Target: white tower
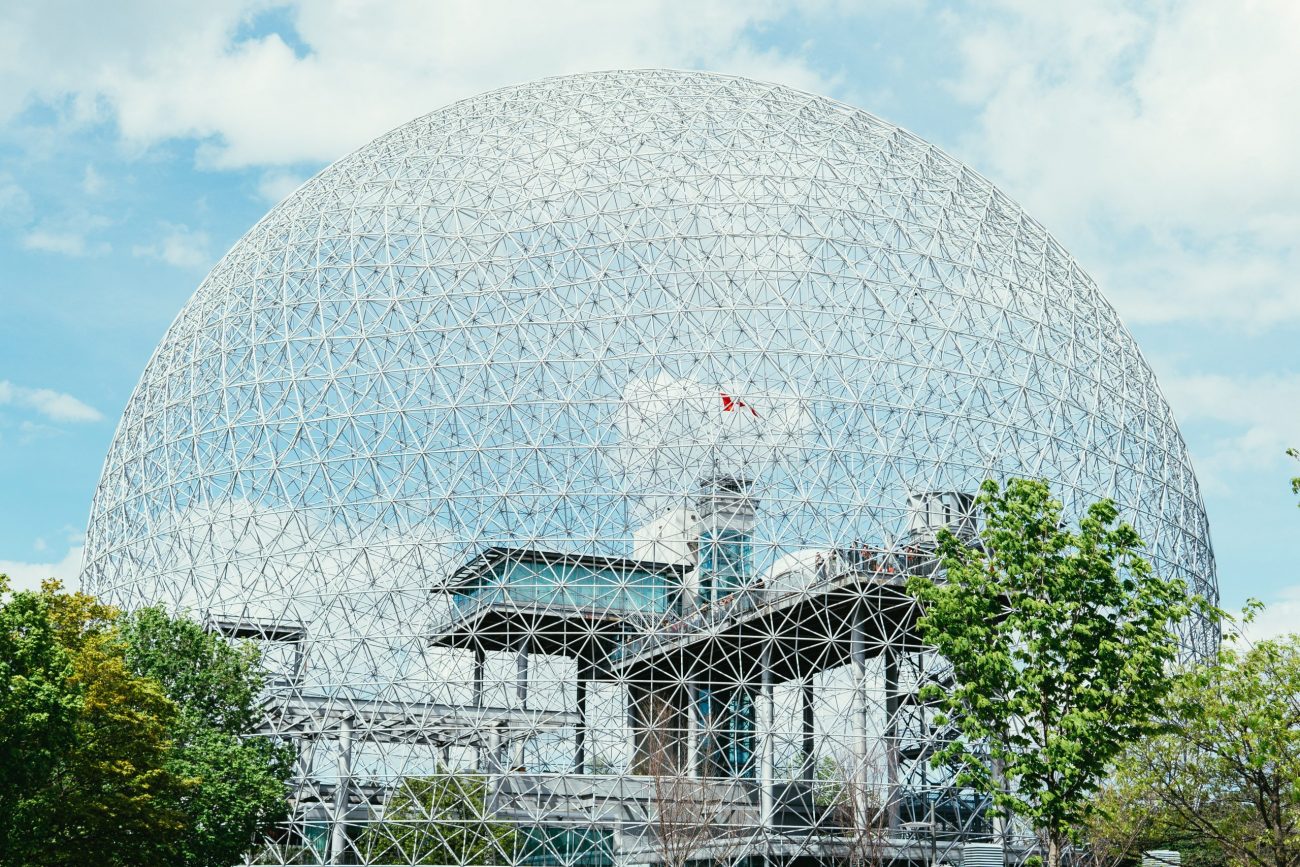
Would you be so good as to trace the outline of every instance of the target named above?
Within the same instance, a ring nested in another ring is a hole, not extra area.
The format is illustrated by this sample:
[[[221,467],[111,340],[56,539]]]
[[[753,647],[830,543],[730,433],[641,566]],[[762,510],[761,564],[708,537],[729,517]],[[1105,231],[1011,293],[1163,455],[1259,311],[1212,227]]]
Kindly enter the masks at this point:
[[[699,557],[697,567],[698,600],[702,604],[712,603],[746,586],[752,574],[752,538],[757,514],[756,505],[751,495],[751,481],[738,475],[718,474],[701,479],[697,500]]]
[[[633,545],[633,559],[654,562],[695,567],[698,561],[699,515],[695,508],[670,508],[635,531]]]

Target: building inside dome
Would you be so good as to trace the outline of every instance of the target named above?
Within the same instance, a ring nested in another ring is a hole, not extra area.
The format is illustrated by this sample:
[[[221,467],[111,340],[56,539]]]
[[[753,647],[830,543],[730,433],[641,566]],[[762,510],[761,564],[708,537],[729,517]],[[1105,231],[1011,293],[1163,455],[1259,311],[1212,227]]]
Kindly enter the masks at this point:
[[[1092,280],[1046,231],[985,179],[922,139],[857,109],[777,85],[709,73],[647,70],[593,73],[536,81],[467,99],[405,124],[330,166],[273,209],[213,268],[162,339],[124,411],[91,506],[82,584],[123,608],[162,603],[234,638],[257,641],[271,669],[263,731],[298,747],[291,814],[253,863],[582,865],[831,864],[869,857],[900,864],[959,863],[1005,832],[990,806],[929,758],[955,736],[918,692],[945,679],[945,663],[919,641],[907,576],[934,573],[937,530],[975,537],[974,494],[984,479],[1046,478],[1071,519],[1105,496],[1141,534],[1154,569],[1218,600],[1206,515],[1185,446],[1149,365]],[[1195,618],[1182,625],[1185,654],[1204,657],[1218,645],[1216,624]]]

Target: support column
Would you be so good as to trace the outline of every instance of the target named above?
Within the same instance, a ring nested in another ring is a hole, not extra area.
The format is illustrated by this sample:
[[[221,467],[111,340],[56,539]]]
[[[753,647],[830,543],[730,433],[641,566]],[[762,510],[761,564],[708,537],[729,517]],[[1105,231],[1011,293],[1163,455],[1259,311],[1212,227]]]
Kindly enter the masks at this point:
[[[900,705],[898,652],[892,648],[886,648],[884,655],[884,692],[886,723],[884,740],[887,787],[887,803],[889,828],[893,829],[899,827],[899,774],[900,758],[899,711]]]
[[[855,779],[848,782],[855,793],[854,811],[860,827],[865,828],[870,819],[872,807],[870,793],[871,784],[869,762],[871,755],[871,748],[868,739],[869,698],[867,688],[867,655],[865,629],[859,615],[855,620],[851,635],[851,654],[854,680],[853,735],[853,749],[857,766],[854,770]]]
[[[633,773],[644,774],[648,765],[643,718],[645,714],[642,704],[645,700],[646,690],[639,685],[629,682],[626,687],[626,711],[627,727],[631,737],[631,758],[630,767]]]
[[[338,740],[339,752],[333,821],[331,829],[330,864],[346,864],[348,843],[347,828],[347,814],[349,807],[349,794],[352,769],[351,755],[352,745],[352,718],[344,718],[340,723]]]
[[[585,773],[587,761],[587,703],[590,675],[590,668],[580,663],[578,667],[575,690],[575,701],[578,720],[575,732],[575,754],[574,763],[576,772],[580,774]]]
[[[516,654],[516,698],[520,709],[527,709],[529,665],[527,646],[522,644]]]
[[[494,727],[487,736],[486,750],[487,758],[483,771],[487,773],[499,773],[503,771],[502,749],[505,742],[499,729]]]
[[[291,688],[295,690],[300,689],[302,685],[306,667],[306,663],[305,640],[301,637],[294,642],[294,657]]]
[[[759,770],[761,826],[771,840],[775,830],[774,780],[775,774],[775,743],[776,739],[775,724],[774,690],[770,666],[765,656],[762,672],[760,695],[761,735],[760,747],[761,755]]]
[[[314,731],[301,737],[298,742],[299,746],[294,764],[294,777],[293,784],[296,786],[311,780],[314,775],[314,767],[316,754],[320,746],[321,735],[319,731]]]
[[[485,676],[485,652],[481,646],[476,646],[473,650],[472,695],[472,706],[479,710],[484,706]],[[482,741],[484,736],[481,731],[474,747],[477,770],[481,772],[487,771],[489,755],[485,754],[485,747]],[[482,721],[480,716],[480,726]]]
[[[473,707],[478,708],[484,707],[485,653],[481,646],[474,648],[473,677]]]
[[[816,781],[816,772],[815,753],[816,749],[815,734],[815,703],[814,674],[810,673],[805,678],[800,688],[802,728],[802,766],[801,775],[806,783],[813,785]]]
[[[693,684],[688,683],[684,688],[685,696],[686,730],[685,771],[686,775],[693,778],[701,776],[700,761],[700,723],[697,691]]]
[[[529,669],[528,648],[526,640],[520,644],[516,657],[516,699],[520,710],[527,710]],[[522,768],[525,764],[525,750],[528,738],[522,730],[515,735],[510,763],[512,768]]]

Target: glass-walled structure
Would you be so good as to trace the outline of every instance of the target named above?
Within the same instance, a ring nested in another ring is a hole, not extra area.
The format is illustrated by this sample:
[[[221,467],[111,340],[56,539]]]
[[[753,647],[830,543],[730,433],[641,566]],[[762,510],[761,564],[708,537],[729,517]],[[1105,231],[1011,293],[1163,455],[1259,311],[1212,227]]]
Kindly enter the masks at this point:
[[[661,617],[680,604],[682,585],[681,575],[668,565],[610,558],[569,555],[554,552],[492,548],[451,576],[445,587],[453,598],[453,609],[458,612],[494,605],[529,606],[559,610],[566,609],[639,616],[650,619]]]

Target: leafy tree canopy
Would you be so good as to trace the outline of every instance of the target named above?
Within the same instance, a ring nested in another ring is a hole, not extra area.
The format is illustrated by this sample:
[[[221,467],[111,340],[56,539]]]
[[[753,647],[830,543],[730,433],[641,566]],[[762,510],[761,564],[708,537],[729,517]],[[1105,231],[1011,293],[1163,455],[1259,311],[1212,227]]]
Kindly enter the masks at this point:
[[[25,593],[0,606],[0,704],[0,816],[12,817],[12,821],[0,826],[0,859],[17,845],[21,828],[34,824],[36,807],[32,795],[52,778],[61,756],[69,750],[75,738],[75,726],[82,707],[81,694],[69,687],[75,672],[72,655],[59,640],[49,610],[48,599],[40,594]],[[8,578],[0,574],[0,598],[9,592]]]
[[[184,816],[187,832],[177,843],[173,863],[197,867],[222,867],[239,861],[252,842],[286,815],[286,783],[292,769],[293,753],[290,747],[261,737],[247,737],[259,720],[257,703],[264,681],[258,652],[252,643],[233,644],[188,619],[172,617],[157,607],[136,611],[121,620],[126,660],[133,670],[157,682],[179,710],[168,731],[174,746],[167,766],[171,773],[194,784],[178,806]]]
[[[1114,836],[1117,822],[1139,823],[1149,829],[1147,835],[1198,839],[1229,863],[1243,867],[1295,867],[1300,864],[1300,638],[1262,641],[1248,648],[1225,647],[1214,665],[1199,667],[1180,679],[1165,702],[1168,730],[1127,750],[1105,795],[1113,805],[1096,824],[1098,834]]]
[[[83,593],[64,593],[56,582],[47,582],[40,591],[7,595],[8,583],[0,576],[0,801],[7,822],[0,823],[0,865],[227,865],[238,861],[257,835],[285,813],[289,754],[265,739],[250,737],[261,683],[256,652],[249,648],[232,646],[193,623],[152,608],[127,617]]]
[[[0,644],[40,647],[39,657],[60,662],[44,670],[44,692],[39,696],[8,695],[19,704],[9,712],[31,724],[46,714],[50,705],[58,707],[55,738],[32,733],[30,725],[0,732],[6,754],[38,758],[34,763],[7,765],[4,776],[21,780],[15,793],[18,821],[8,824],[0,863],[32,865],[80,865],[91,859],[101,864],[167,865],[166,842],[184,829],[176,806],[186,786],[167,769],[168,731],[177,710],[156,682],[133,673],[125,662],[122,641],[112,625],[117,613],[83,593],[62,594],[57,583],[47,582],[39,592],[17,593],[0,608],[4,631]]]
[[[979,545],[969,546],[944,530],[938,540],[943,579],[914,578],[908,585],[924,605],[919,632],[951,664],[954,686],[947,692],[934,687],[927,693],[965,736],[942,751],[935,761],[961,766],[960,781],[990,795],[996,804],[1027,819],[1045,840],[1050,867],[1058,866],[1062,851],[1091,812],[1095,794],[1115,757],[1130,743],[1156,730],[1161,701],[1173,684],[1167,673],[1180,648],[1175,626],[1197,606],[1181,581],[1158,577],[1141,554],[1142,543],[1134,528],[1118,519],[1115,503],[1105,499],[1090,506],[1075,531],[1064,525],[1061,506],[1045,481],[1012,479],[1005,488],[986,480],[977,499],[984,519]]]
[[[477,774],[448,771],[441,771],[434,776],[405,779],[387,803],[381,822],[368,825],[357,846],[369,862],[432,865],[451,864],[480,865],[508,863],[520,842],[516,830],[508,823],[492,818],[489,814],[487,778]]]

